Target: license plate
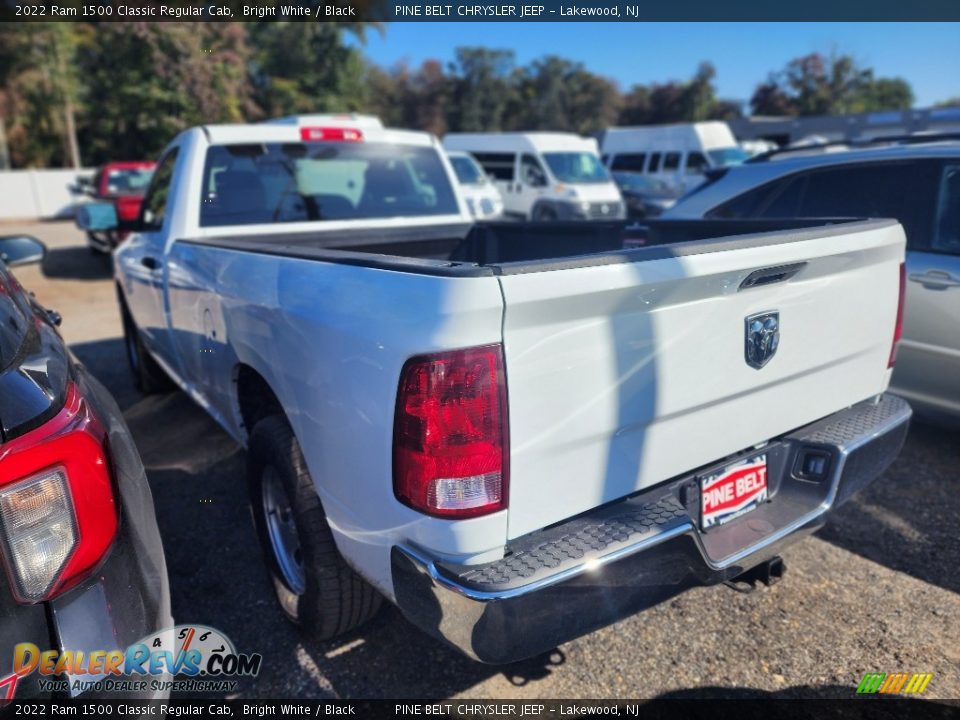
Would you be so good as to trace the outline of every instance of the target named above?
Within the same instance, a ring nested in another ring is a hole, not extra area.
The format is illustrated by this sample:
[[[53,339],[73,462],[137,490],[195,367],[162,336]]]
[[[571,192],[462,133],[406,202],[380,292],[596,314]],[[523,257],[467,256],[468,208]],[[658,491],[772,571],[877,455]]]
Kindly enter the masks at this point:
[[[705,530],[711,527],[722,525],[754,509],[768,499],[767,472],[767,458],[764,454],[746,459],[727,466],[700,479],[701,497],[701,527]]]

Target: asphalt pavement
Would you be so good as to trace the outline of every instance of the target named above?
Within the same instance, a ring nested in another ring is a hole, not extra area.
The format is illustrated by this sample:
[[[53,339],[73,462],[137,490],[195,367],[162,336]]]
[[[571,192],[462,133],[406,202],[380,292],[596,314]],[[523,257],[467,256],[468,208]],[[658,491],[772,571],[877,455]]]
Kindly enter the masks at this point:
[[[785,551],[786,577],[779,584],[744,595],[723,587],[695,589],[652,610],[565,645],[541,657],[506,667],[478,665],[418,631],[388,605],[373,622],[349,635],[321,645],[302,640],[277,607],[252,526],[245,495],[243,451],[181,392],[144,398],[134,389],[124,354],[109,261],[90,253],[71,223],[0,224],[0,235],[28,231],[51,248],[42,266],[17,269],[16,276],[44,305],[63,314],[62,333],[79,359],[114,393],[135,436],[153,489],[171,582],[173,613],[178,623],[205,623],[226,633],[240,652],[259,652],[265,657],[259,677],[242,681],[234,696],[252,698],[309,697],[376,698],[605,698],[696,697],[851,697],[865,672],[933,672],[926,698],[960,698],[960,431],[915,423],[901,457],[883,478],[845,506],[822,531]]]

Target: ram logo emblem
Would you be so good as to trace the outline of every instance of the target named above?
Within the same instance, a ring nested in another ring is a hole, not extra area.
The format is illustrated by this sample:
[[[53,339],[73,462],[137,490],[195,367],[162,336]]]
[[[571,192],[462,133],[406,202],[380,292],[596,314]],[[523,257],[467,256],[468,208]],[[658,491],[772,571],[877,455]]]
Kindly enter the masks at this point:
[[[745,359],[747,364],[756,369],[764,367],[774,356],[778,348],[780,337],[779,312],[764,312],[748,316],[745,320]]]

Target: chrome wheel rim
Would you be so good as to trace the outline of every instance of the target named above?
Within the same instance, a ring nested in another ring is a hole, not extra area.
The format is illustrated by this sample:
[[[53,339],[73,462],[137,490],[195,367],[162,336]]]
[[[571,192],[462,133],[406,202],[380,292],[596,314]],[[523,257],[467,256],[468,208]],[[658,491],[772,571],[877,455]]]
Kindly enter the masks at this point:
[[[306,584],[301,547],[292,509],[286,492],[274,468],[269,466],[264,471],[261,482],[263,510],[268,534],[273,554],[285,584],[293,593],[300,595],[304,593]]]

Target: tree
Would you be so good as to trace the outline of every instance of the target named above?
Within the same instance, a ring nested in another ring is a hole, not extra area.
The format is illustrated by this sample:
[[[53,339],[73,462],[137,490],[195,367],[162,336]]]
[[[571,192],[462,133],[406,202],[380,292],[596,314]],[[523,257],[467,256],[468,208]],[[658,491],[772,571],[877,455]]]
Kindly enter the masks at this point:
[[[498,131],[504,128],[504,116],[513,88],[508,78],[514,63],[514,52],[509,50],[474,47],[460,47],[455,50],[456,61],[451,65],[453,106],[449,115],[449,123],[452,129],[460,131]]]
[[[914,95],[911,87],[908,82],[900,78],[879,78],[870,82],[863,92],[861,111],[865,112],[885,110],[903,110],[911,108],[914,103]]]
[[[2,107],[13,163],[17,166],[80,165],[80,155],[76,136],[75,117],[77,98],[77,83],[74,62],[77,38],[76,28],[68,24],[48,23],[9,23],[0,28],[0,78],[3,84]]]
[[[956,107],[960,107],[960,96],[956,96],[942,101],[940,101],[934,104],[933,107],[938,108]]]
[[[726,119],[740,115],[739,103],[729,100],[718,100],[716,93],[715,84],[716,70],[710,62],[701,62],[690,81],[683,82],[671,81],[663,84],[635,85],[624,98],[619,123],[626,125],[689,122],[711,119]]]
[[[446,132],[451,80],[444,72],[442,63],[437,60],[426,60],[417,71],[411,72],[406,63],[398,63],[388,72],[376,66],[369,66],[366,77],[367,97],[366,111],[376,115],[389,126],[418,128],[440,136]]]
[[[588,134],[602,129],[616,122],[621,102],[618,88],[612,81],[590,72],[582,65],[554,55],[547,55],[512,73],[511,83],[515,88],[507,115],[508,129],[525,130],[544,129]]]
[[[243,26],[226,23],[103,23],[81,41],[76,61],[84,82],[82,94],[84,107],[81,137],[92,159],[99,163],[108,159],[133,159],[156,156],[175,134],[192,125],[219,122],[238,122],[257,114],[247,79],[247,65],[250,55]]]
[[[298,22],[255,23],[250,29],[250,42],[256,49],[251,73],[255,100],[266,116],[272,117],[296,114],[358,110],[366,104],[365,65],[360,51],[343,43],[343,30],[340,23]],[[363,24],[348,25],[350,31],[362,34]]]
[[[790,61],[782,71],[770,75],[766,82],[757,87],[750,102],[753,113],[759,115],[823,115],[910,108],[913,102],[913,94],[909,84],[901,78],[876,78],[872,69],[860,67],[853,58],[847,55],[837,55],[827,58],[816,52]]]

